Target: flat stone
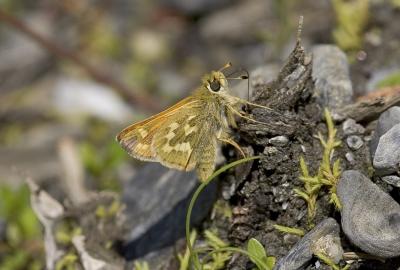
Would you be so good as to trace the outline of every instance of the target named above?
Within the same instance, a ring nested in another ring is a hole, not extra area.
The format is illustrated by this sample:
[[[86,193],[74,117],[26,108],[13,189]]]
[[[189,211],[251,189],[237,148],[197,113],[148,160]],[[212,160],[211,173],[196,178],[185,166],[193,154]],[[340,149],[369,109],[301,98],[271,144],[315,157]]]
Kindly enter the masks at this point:
[[[378,145],[376,149],[375,154],[373,160],[373,165],[377,174],[381,175],[385,175],[394,173],[400,171],[400,124],[396,124],[398,125],[393,126],[390,130],[380,137]]]
[[[395,106],[390,108],[381,114],[378,120],[377,126],[371,140],[370,145],[370,149],[371,157],[373,158],[375,154],[376,149],[378,145],[380,137],[386,133],[388,131],[395,125],[400,123],[400,108],[399,106]]]
[[[149,163],[144,166],[135,176],[132,180],[125,184],[122,200],[126,206],[127,224],[132,224],[121,251],[125,258],[131,260],[174,244],[179,239],[185,236],[185,217],[188,205],[194,191],[199,184],[195,172],[190,173],[169,169],[157,163]],[[215,183],[211,182],[200,195],[193,210],[192,217],[192,223],[197,224],[206,217],[216,198],[217,190]]]
[[[400,205],[384,192],[368,178],[356,170],[349,170],[343,172],[337,187],[337,194],[343,207],[341,211],[341,217],[342,228],[345,234],[355,246],[370,254],[384,258],[388,258],[400,256]]]
[[[332,218],[327,218],[321,222],[317,225],[294,245],[287,255],[279,260],[275,266],[273,270],[293,270],[302,269],[311,260],[313,256],[313,252],[320,248],[318,247],[326,246],[322,243],[327,239],[335,239],[332,241],[329,240],[330,246],[326,251],[332,255],[335,261],[338,257],[342,258],[343,251],[340,245],[340,241],[339,234],[340,228],[338,223]]]

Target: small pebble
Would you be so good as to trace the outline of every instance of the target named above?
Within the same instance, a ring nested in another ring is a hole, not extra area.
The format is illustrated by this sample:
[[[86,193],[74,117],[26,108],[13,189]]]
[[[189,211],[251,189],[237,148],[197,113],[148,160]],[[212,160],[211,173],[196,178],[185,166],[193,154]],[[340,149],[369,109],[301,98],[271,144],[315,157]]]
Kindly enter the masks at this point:
[[[279,150],[275,147],[270,147],[268,146],[264,148],[263,154],[268,155],[272,155],[277,153],[278,151]]]
[[[274,137],[270,139],[269,138],[269,143],[274,146],[286,146],[288,144],[289,140],[286,136],[278,136]]]
[[[371,140],[370,145],[370,149],[371,157],[374,158],[375,152],[378,146],[381,136],[382,136],[390,130],[395,125],[400,123],[400,106],[394,106],[396,107],[392,107],[381,114],[378,120],[377,126]]]
[[[314,254],[316,254],[320,253],[324,254],[328,257],[335,263],[339,263],[343,256],[343,249],[340,242],[340,238],[336,235],[329,234],[322,237],[313,243],[312,248]]]
[[[289,202],[284,202],[282,205],[282,210],[286,210],[289,204],[287,203]]]
[[[390,174],[395,173],[400,170],[400,124],[397,124],[388,131],[380,137],[379,142],[377,146],[373,160],[373,164],[375,171],[378,175],[386,175]]]
[[[350,149],[354,150],[358,150],[359,149],[363,146],[364,142],[363,142],[362,138],[356,135],[351,135],[346,139],[347,145],[348,145]]]
[[[355,158],[353,153],[347,152],[345,155],[346,159],[351,165],[355,164]]]
[[[395,175],[388,175],[390,176],[385,176],[381,178],[384,181],[389,184],[393,186],[398,187],[400,188],[400,177]]]
[[[285,234],[283,237],[283,241],[285,245],[293,245],[297,243],[299,241],[301,237],[297,235],[291,234]]]
[[[365,130],[365,128],[361,125],[356,123],[355,120],[348,118],[343,124],[343,131],[345,135],[353,135],[355,134],[360,135],[364,134]]]

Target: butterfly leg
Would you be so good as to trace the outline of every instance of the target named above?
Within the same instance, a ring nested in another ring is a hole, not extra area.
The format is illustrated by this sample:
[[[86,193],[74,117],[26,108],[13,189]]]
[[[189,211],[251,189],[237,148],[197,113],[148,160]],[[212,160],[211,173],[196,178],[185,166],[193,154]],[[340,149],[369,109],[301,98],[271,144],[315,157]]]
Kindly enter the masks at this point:
[[[234,140],[230,138],[225,136],[217,139],[223,142],[231,145],[240,152],[240,153],[243,157],[244,159],[246,156],[244,152],[241,148]]]
[[[261,124],[265,124],[265,123],[255,120],[238,111],[231,106],[229,106],[230,111],[234,114],[238,115],[240,117],[252,122]]]
[[[258,104],[254,103],[241,99],[240,102],[242,103],[256,107],[263,108],[263,109],[272,110],[271,108]]]

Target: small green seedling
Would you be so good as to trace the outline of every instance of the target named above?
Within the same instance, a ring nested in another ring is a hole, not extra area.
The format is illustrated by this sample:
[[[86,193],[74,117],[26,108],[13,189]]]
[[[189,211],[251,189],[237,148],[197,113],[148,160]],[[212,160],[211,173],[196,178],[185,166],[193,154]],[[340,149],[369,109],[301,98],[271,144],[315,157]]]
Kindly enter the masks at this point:
[[[271,256],[267,256],[266,252],[263,246],[259,241],[254,238],[252,238],[248,241],[247,250],[250,260],[258,267],[254,269],[263,270],[272,270],[275,264],[276,260],[276,258]]]

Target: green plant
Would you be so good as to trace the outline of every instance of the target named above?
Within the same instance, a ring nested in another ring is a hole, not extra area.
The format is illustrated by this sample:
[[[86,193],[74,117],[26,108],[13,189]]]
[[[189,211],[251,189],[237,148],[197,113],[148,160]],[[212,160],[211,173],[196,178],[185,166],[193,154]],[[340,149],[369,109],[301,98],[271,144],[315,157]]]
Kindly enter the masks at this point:
[[[189,270],[190,262],[190,251],[188,246],[187,246],[184,254],[178,254],[178,258],[180,265],[180,266],[179,270]],[[197,234],[195,230],[194,229],[190,235],[190,241],[192,244],[196,240]]]
[[[63,255],[61,259],[57,261],[55,269],[58,270],[74,270],[77,268],[78,258],[79,258],[75,252],[76,251],[72,251],[68,253],[64,255]]]
[[[283,233],[286,233],[300,236],[304,236],[305,234],[306,233],[302,230],[297,228],[290,227],[279,225],[275,224],[277,225],[274,225],[273,224],[274,228]]]
[[[351,265],[349,264],[347,264],[343,267],[341,267],[333,262],[329,257],[322,253],[316,253],[317,258],[326,264],[331,267],[332,270],[347,270],[349,269]]]
[[[136,261],[134,264],[134,269],[137,270],[148,270],[150,269],[148,263],[144,261],[145,262],[140,262]]]
[[[257,269],[262,270],[267,270],[271,269],[272,270],[274,266],[276,261],[275,257],[269,256],[268,257],[264,248],[261,243],[254,238],[252,238],[248,241],[247,250],[250,259],[257,267]]]
[[[0,270],[10,270],[19,269],[38,270],[43,268],[43,257],[44,257],[42,245],[40,224],[30,206],[30,196],[28,188],[24,185],[14,189],[6,185],[0,185],[0,217],[5,223],[5,238],[2,242],[0,239]]]
[[[368,22],[369,14],[369,0],[332,0],[332,3],[336,17],[337,23],[336,27],[333,32],[333,37],[336,43],[339,47],[345,51],[355,51],[360,49],[363,41],[363,32]]]
[[[111,190],[116,191],[120,190],[120,186],[119,186],[115,172],[115,168],[119,165],[126,160],[127,156],[123,149],[119,146],[117,142],[113,141],[100,150],[94,144],[87,142],[82,143],[80,146],[80,152],[82,159],[84,165],[86,169],[93,177],[98,182],[100,190]]]
[[[220,253],[224,253],[226,254],[218,259],[218,263],[220,263],[227,258],[228,253],[236,252],[248,256],[250,260],[256,264],[259,270],[269,270],[273,268],[269,267],[275,263],[275,259],[266,256],[265,249],[264,253],[260,252],[259,246],[255,248],[254,239],[250,245],[251,247],[251,252],[239,248],[227,246],[224,242],[215,235],[210,232],[206,233],[206,237],[211,247],[211,252],[209,248],[193,250],[193,247],[195,240],[190,237],[190,220],[193,207],[199,195],[209,183],[219,175],[229,169],[242,163],[261,158],[260,156],[256,156],[235,161],[224,166],[215,172],[204,182],[197,188],[193,195],[189,205],[186,217],[186,233],[187,249],[190,255],[189,257],[191,262],[193,263],[194,269],[206,269],[203,267],[207,267],[207,264],[201,264],[204,262],[208,262],[209,258],[215,258],[214,255]],[[199,252],[210,251],[202,258],[202,263],[199,259]]]
[[[233,252],[227,251],[224,252],[220,252],[212,254],[211,259],[210,261],[206,262],[203,263],[203,269],[206,270],[216,270],[223,269],[225,265],[225,264],[231,257]],[[207,245],[213,250],[216,250],[230,246],[221,239],[214,233],[209,230],[204,231],[205,236]]]
[[[294,189],[295,192],[307,202],[308,212],[308,220],[311,225],[316,213],[316,201],[322,187],[325,186],[329,189],[330,197],[330,202],[334,204],[336,208],[341,209],[341,205],[336,193],[336,187],[339,180],[341,172],[340,169],[340,160],[338,159],[331,164],[331,158],[334,152],[335,148],[341,146],[341,141],[337,140],[336,137],[337,131],[334,125],[330,112],[326,109],[325,109],[324,113],[328,130],[328,136],[326,140],[323,137],[321,133],[318,133],[318,138],[324,149],[322,157],[322,160],[317,173],[315,176],[311,176],[303,157],[300,158],[300,166],[301,174],[300,178],[304,184],[304,189]]]
[[[384,78],[380,81],[377,83],[377,87],[380,88],[387,87],[396,86],[400,85],[400,71],[395,71],[397,72],[392,73]]]

